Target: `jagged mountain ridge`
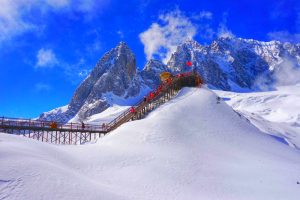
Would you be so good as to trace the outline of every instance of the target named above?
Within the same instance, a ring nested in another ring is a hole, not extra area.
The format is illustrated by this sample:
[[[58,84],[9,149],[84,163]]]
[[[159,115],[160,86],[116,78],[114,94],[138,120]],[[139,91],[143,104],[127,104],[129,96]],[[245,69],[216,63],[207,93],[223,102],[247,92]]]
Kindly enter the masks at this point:
[[[67,122],[75,116],[80,120],[84,120],[94,114],[101,112],[113,104],[109,99],[106,94],[111,98],[111,95],[127,99],[134,97],[141,98],[148,91],[155,88],[159,83],[159,74],[164,71],[169,71],[173,73],[179,73],[191,70],[195,68],[209,86],[224,90],[234,90],[237,88],[251,89],[255,87],[257,81],[261,76],[265,80],[272,80],[272,73],[276,72],[281,66],[285,59],[293,59],[298,68],[300,61],[300,44],[281,43],[277,41],[263,42],[238,38],[220,38],[205,46],[193,40],[188,41],[178,46],[176,51],[172,55],[166,66],[160,60],[149,60],[141,72],[137,69],[135,55],[123,41],[115,48],[105,54],[98,62],[93,70],[76,90],[70,103],[67,107],[60,108],[41,114],[40,119]],[[193,67],[186,66],[186,61],[192,61]]]
[[[292,59],[294,61],[295,67],[299,68],[300,62],[300,44],[283,43],[276,41],[266,42],[262,42],[250,39],[232,38],[219,38],[207,46],[201,45],[195,41],[188,41],[179,46],[176,51],[172,55],[170,60],[168,63],[168,67],[175,72],[179,72],[189,70],[185,63],[189,59],[193,64],[196,69],[202,76],[205,82],[216,88],[226,90],[232,90],[237,86],[241,88],[246,88],[251,89],[256,86],[257,81],[261,76],[272,81],[272,75],[280,66],[284,61]]]

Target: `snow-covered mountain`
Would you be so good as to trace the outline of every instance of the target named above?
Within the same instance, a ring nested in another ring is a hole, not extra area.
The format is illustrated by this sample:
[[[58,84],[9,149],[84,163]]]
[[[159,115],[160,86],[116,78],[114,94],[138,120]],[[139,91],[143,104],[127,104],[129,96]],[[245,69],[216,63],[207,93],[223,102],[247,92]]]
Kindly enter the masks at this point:
[[[157,87],[160,83],[160,76],[159,78],[160,73],[166,71],[170,71],[165,64],[164,64],[160,61],[151,59],[151,60],[148,61],[145,66],[141,73],[141,76],[145,84],[152,88],[152,89]]]
[[[95,67],[85,80],[80,85],[76,90],[68,106],[63,109],[55,109],[52,111],[44,113],[40,116],[40,119],[47,120],[56,120],[66,122],[76,116],[76,120],[83,120],[92,115],[102,112],[110,106],[121,101],[124,104],[128,103],[129,105],[137,101],[144,95],[147,88],[143,83],[137,70],[135,57],[133,53],[123,41],[118,46],[105,54],[98,62]]]
[[[195,41],[190,40],[178,46],[177,50],[173,53],[167,65],[157,60],[149,60],[141,72],[137,69],[135,55],[123,41],[115,48],[105,54],[99,61],[91,73],[80,85],[75,92],[72,99],[67,107],[58,108],[48,112],[41,114],[40,119],[61,121],[66,122],[72,119],[75,121],[88,120],[92,115],[97,114],[116,104],[118,106],[123,105],[130,106],[136,102],[151,89],[153,89],[160,83],[159,74],[164,71],[169,71],[173,73],[179,73],[189,71],[195,69],[209,86],[216,89],[238,91],[242,90],[250,91],[258,88],[266,90],[270,89],[273,83],[285,83],[287,80],[285,76],[289,76],[288,81],[292,80],[294,84],[300,80],[300,44],[281,43],[277,41],[263,42],[253,40],[237,38],[219,38],[208,45],[204,46]],[[193,65],[192,68],[186,65],[186,61],[191,61]]]
[[[176,97],[151,113],[144,119],[126,123],[106,136],[100,139],[97,143],[78,146],[61,146],[44,143],[20,136],[0,133],[0,154],[1,158],[0,167],[0,199],[13,200],[18,199],[45,200],[60,199],[146,200],[162,199],[167,200],[193,200],[197,199],[222,200],[244,199],[249,200],[298,200],[300,195],[300,160],[299,151],[288,146],[268,135],[262,133],[244,118],[239,116],[227,105],[223,102],[217,104],[216,95],[209,90],[202,88],[184,88]]]
[[[276,81],[277,76],[275,76],[283,70],[280,68],[300,68],[300,44],[281,43],[277,41],[263,42],[253,40],[237,38],[219,38],[211,43],[210,45],[204,46],[192,40],[184,43],[177,48],[176,52],[173,53],[168,64],[169,69],[176,72],[191,70],[191,68],[185,65],[185,61],[192,61],[193,67],[200,73],[207,84],[216,88],[224,90],[251,89],[264,86],[275,81]],[[284,66],[287,62],[293,66]]]

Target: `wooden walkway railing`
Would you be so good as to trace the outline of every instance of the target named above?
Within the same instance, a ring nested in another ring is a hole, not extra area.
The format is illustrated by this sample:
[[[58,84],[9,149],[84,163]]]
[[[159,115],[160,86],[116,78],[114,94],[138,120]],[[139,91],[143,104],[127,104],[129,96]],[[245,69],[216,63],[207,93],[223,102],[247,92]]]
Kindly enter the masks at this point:
[[[64,124],[55,122],[55,126],[53,126],[53,122],[49,121],[45,121],[28,119],[6,118],[4,117],[0,118],[0,132],[5,132],[5,133],[21,135],[41,141],[57,144],[82,144],[94,141],[128,121],[140,119],[156,108],[170,99],[183,87],[192,87],[199,86],[203,83],[199,75],[195,73],[189,72],[190,73],[180,74],[161,84],[156,91],[150,92],[153,94],[146,97],[133,107],[128,109],[109,123],[104,126],[102,125],[97,125],[74,123],[68,123]]]

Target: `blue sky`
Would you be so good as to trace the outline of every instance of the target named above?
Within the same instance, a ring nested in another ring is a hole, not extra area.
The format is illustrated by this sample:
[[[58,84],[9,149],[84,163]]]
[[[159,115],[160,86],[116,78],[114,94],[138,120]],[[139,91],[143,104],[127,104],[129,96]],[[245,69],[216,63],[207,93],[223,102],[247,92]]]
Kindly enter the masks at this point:
[[[142,68],[148,59],[157,58],[166,61],[176,46],[185,39],[192,38],[203,44],[209,44],[212,40],[224,35],[268,41],[273,39],[295,43],[300,41],[300,2],[296,0],[247,0],[230,1],[226,0],[203,1],[187,0],[168,1],[154,0],[129,0],[125,1],[113,0],[0,0],[0,116],[23,117],[36,117],[42,112],[64,105],[68,104],[76,88],[105,52],[116,46],[121,41],[125,41],[136,55],[138,67]]]

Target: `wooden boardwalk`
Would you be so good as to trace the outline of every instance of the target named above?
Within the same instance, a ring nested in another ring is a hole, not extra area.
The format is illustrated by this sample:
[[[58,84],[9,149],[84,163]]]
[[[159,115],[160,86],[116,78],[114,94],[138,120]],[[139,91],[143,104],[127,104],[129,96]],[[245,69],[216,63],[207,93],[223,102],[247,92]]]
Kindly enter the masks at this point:
[[[64,124],[57,122],[53,125],[54,122],[28,119],[6,118],[4,117],[0,118],[0,132],[4,132],[6,133],[20,135],[38,140],[44,142],[59,144],[83,144],[95,141],[109,132],[115,129],[128,121],[141,119],[157,107],[166,102],[176,95],[181,88],[186,87],[200,87],[203,82],[198,74],[189,72],[190,73],[180,74],[175,76],[159,86],[155,91],[152,91],[152,95],[142,99],[142,100],[134,106],[134,113],[132,108],[128,109],[109,123],[104,126],[100,125],[83,124],[77,123],[68,123]]]

